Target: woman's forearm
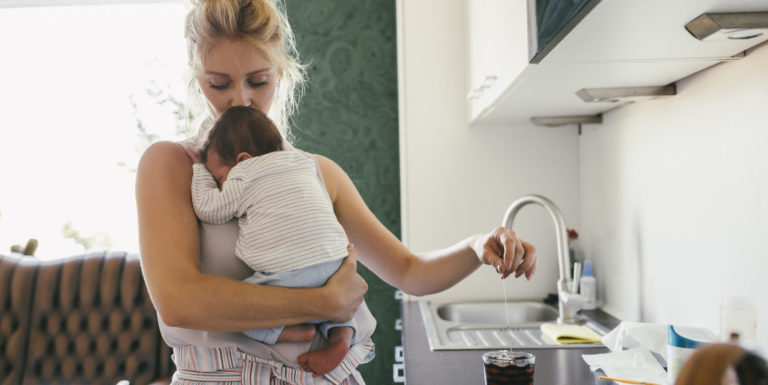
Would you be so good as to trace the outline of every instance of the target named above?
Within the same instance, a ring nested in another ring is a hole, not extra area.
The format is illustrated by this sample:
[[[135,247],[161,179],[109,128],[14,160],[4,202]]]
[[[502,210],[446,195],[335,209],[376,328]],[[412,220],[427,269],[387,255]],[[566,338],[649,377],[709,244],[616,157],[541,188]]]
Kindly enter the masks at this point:
[[[156,301],[158,313],[165,323],[171,326],[212,331],[238,331],[296,324],[315,319],[322,319],[328,316],[325,305],[327,296],[322,295],[323,288],[309,289],[297,289],[256,285],[213,275],[201,274],[197,278],[171,286],[172,291],[161,294],[162,299]]]
[[[158,286],[166,291],[157,295],[161,300],[155,302],[158,311],[166,324],[180,327],[213,331],[238,331],[296,324],[319,319],[342,322],[352,319],[358,306],[362,303],[367,284],[356,272],[356,253],[352,248],[348,248],[349,255],[336,272],[323,287],[313,288],[289,288],[257,285],[214,275],[198,274],[194,279],[186,279],[167,277],[178,282]]]
[[[463,279],[483,264],[493,266],[500,275],[501,280],[513,275],[515,278],[524,277],[530,281],[537,268],[537,260],[536,251],[534,246],[518,238],[513,231],[500,227],[487,234],[479,234],[468,238],[449,248],[425,254],[415,258],[415,262],[411,262],[406,270],[407,274],[404,284],[408,285],[408,289],[419,295],[430,294],[449,288]]]
[[[482,265],[472,246],[477,237],[473,236],[447,248],[426,253],[417,254],[408,267],[403,277],[400,289],[409,294],[422,295],[431,294],[445,290],[451,287],[468,276]]]
[[[337,216],[355,247],[359,250],[362,262],[387,283],[409,294],[422,295],[438,292],[451,287],[475,271],[482,264],[476,251],[482,242],[482,236],[472,236],[450,247],[440,250],[416,255],[407,249],[372,213],[347,175],[337,164],[327,158],[317,157]]]

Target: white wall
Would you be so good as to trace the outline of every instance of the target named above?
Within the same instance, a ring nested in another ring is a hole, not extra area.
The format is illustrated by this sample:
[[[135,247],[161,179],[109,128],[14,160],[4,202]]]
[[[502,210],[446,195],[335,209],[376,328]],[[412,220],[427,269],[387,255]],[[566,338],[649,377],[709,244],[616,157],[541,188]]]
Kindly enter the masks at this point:
[[[761,350],[768,348],[768,237],[768,44],[751,51],[743,60],[719,64],[679,82],[678,95],[672,98],[628,105],[605,114],[603,124],[587,129],[579,139],[581,220],[586,252],[594,261],[600,295],[609,311],[623,319],[705,326],[719,334],[719,305],[724,296],[750,297],[758,305],[758,339]]]
[[[466,94],[468,89],[465,0],[428,0],[410,1],[398,0],[401,176],[404,243],[416,252],[446,247],[472,234],[489,231],[501,224],[502,217],[509,204],[520,196],[535,193],[549,197],[559,206],[569,226],[577,227],[579,220],[577,131],[575,127],[553,128],[536,127],[527,122],[503,127],[468,127]],[[554,226],[542,207],[523,208],[515,222],[516,232],[537,247],[540,260],[539,270],[532,281],[507,279],[507,291],[512,298],[542,298],[549,292],[555,292],[557,269]],[[503,299],[502,283],[493,269],[486,266],[452,289],[427,298],[434,299]]]

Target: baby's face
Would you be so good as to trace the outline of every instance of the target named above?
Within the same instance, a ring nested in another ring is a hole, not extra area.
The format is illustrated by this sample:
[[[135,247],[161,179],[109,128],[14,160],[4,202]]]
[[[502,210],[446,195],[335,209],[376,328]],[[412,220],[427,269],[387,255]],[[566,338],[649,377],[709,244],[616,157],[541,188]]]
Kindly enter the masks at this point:
[[[233,166],[230,166],[224,163],[217,152],[210,150],[207,155],[207,159],[205,165],[214,178],[217,182],[220,188],[226,180],[229,173]]]

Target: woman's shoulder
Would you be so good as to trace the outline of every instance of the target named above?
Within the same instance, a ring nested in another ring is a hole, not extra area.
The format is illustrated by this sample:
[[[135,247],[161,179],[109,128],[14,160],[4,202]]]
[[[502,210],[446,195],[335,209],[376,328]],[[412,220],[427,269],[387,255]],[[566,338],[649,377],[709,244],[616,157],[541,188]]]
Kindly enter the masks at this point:
[[[178,142],[164,141],[160,141],[152,144],[147,148],[141,157],[141,163],[149,162],[155,166],[165,166],[170,167],[188,165],[192,162],[183,144]]]
[[[300,154],[306,158],[314,160],[317,164],[324,176],[327,174],[336,174],[344,171],[332,160],[322,155],[311,153],[295,147],[291,146],[280,152],[289,153]]]
[[[340,171],[343,172],[343,171],[338,164],[329,158],[325,156],[317,154],[309,153],[305,153],[309,156],[316,160],[319,166],[323,172],[328,171],[332,171],[336,172]]]
[[[137,171],[137,177],[144,179],[144,178],[155,179],[161,178],[168,181],[188,182],[191,178],[192,168],[192,161],[186,151],[182,144],[176,142],[162,141],[154,143],[147,148],[141,157]]]
[[[327,192],[331,198],[331,200],[335,202],[340,190],[344,190],[345,185],[352,183],[346,173],[336,162],[329,158],[322,155],[314,154],[310,154],[316,161],[322,178],[325,183]]]
[[[308,156],[315,160],[320,171],[325,179],[330,179],[338,178],[346,174],[341,167],[335,162],[329,158],[322,155],[317,154],[313,154],[307,153]]]
[[[159,157],[163,157],[176,155],[185,153],[185,151],[182,143],[169,141],[160,141],[153,143],[146,149],[142,155],[142,160],[149,158],[154,159]]]

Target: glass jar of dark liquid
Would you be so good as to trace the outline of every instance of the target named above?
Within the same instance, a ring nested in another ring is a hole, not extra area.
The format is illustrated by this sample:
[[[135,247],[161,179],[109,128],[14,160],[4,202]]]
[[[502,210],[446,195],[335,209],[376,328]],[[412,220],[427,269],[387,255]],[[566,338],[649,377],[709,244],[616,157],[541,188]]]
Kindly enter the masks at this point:
[[[534,373],[535,356],[529,353],[504,350],[486,352],[482,357],[484,365],[485,377],[485,385],[533,385]]]

